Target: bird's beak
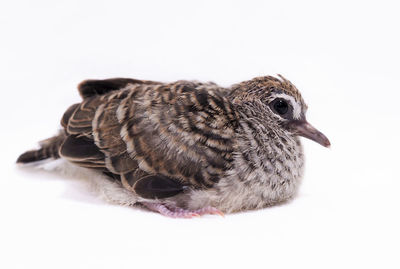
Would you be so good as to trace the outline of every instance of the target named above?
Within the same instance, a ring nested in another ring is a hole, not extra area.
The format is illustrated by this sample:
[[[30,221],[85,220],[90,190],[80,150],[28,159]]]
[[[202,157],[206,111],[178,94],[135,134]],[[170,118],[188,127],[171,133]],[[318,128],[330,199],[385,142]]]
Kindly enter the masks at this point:
[[[322,145],[323,146],[328,147],[330,146],[330,142],[326,136],[315,128],[304,119],[302,120],[295,120],[290,122],[290,127],[294,130],[296,134],[312,140]]]

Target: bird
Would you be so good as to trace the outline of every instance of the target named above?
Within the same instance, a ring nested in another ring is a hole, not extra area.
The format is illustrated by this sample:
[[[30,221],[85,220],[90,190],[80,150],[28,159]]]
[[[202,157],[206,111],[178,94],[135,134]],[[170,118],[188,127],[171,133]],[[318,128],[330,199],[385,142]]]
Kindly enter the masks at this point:
[[[304,172],[304,156],[300,136],[310,139],[326,147],[331,146],[328,138],[306,121],[306,113],[308,108],[296,86],[281,75],[273,76],[261,76],[223,88],[215,83],[184,80],[168,83],[128,78],[116,78],[97,80],[85,80],[79,84],[78,88],[82,101],[69,107],[61,118],[61,129],[58,134],[41,142],[39,149],[27,151],[18,158],[17,163],[28,163],[48,159],[62,158],[78,166],[99,171],[128,191],[135,203],[165,216],[175,218],[188,218],[210,214],[224,214],[264,208],[290,200],[297,194]]]

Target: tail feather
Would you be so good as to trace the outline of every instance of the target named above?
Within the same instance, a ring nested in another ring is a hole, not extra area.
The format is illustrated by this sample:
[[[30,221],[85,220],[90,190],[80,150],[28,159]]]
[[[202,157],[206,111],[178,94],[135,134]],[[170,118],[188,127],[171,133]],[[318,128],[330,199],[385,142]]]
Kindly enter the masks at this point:
[[[40,144],[41,148],[37,150],[31,150],[24,153],[19,156],[17,160],[17,163],[27,163],[39,161],[44,160],[50,158],[58,159],[60,157],[59,154],[59,149],[66,137],[65,133],[63,132],[58,135],[45,140],[40,142]]]

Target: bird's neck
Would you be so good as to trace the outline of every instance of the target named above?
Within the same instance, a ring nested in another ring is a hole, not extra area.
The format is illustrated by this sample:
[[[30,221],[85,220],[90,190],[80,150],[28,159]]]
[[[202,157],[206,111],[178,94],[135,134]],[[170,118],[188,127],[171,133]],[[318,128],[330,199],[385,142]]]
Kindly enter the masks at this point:
[[[277,159],[285,168],[290,170],[296,166],[296,169],[301,167],[303,162],[303,153],[299,138],[290,133],[278,126],[274,124],[272,120],[265,119],[261,119],[255,115],[250,111],[243,110],[239,112],[239,131],[238,142],[240,154],[241,154],[243,159],[247,159],[255,167],[265,168],[265,164],[281,165],[276,163]],[[274,171],[276,169],[272,167]]]

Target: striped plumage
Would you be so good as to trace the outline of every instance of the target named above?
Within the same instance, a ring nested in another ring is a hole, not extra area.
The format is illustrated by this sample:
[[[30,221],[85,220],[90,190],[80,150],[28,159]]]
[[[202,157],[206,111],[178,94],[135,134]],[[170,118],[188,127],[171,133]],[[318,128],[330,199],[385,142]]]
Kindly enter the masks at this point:
[[[158,82],[129,79],[87,80],[78,86],[83,101],[70,107],[61,119],[63,131],[57,136],[42,144],[42,149],[22,154],[17,162],[29,162],[50,157],[61,157],[80,166],[100,170],[110,176],[120,180],[122,186],[131,191],[137,202],[167,215],[184,217],[198,214],[218,212],[215,208],[224,212],[259,208],[289,199],[295,194],[302,174],[303,156],[298,135],[308,136],[293,128],[304,118],[306,107],[298,90],[285,78],[261,77],[225,88],[212,83],[203,83],[192,81],[179,81],[167,84]],[[289,102],[289,108],[285,115],[278,115],[271,105],[278,98]],[[318,142],[328,144],[321,138],[310,137]]]

